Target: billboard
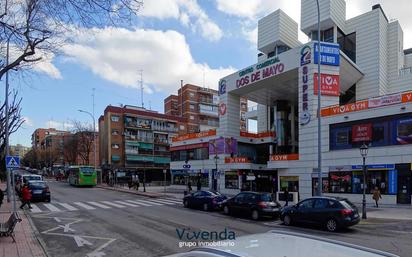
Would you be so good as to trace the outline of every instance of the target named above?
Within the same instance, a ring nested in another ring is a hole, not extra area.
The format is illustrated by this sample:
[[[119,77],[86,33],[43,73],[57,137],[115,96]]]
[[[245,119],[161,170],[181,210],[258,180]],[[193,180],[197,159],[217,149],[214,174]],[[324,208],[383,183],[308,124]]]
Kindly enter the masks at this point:
[[[214,139],[209,141],[209,155],[222,154],[237,154],[237,140],[233,138],[217,138],[219,139]]]

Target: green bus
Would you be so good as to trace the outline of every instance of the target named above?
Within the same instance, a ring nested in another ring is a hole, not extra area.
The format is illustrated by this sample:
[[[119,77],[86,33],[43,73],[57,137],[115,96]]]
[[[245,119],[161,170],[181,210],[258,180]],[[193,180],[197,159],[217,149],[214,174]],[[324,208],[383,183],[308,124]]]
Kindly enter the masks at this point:
[[[75,186],[96,186],[97,182],[97,173],[93,166],[70,166],[68,171],[69,173],[69,184]]]

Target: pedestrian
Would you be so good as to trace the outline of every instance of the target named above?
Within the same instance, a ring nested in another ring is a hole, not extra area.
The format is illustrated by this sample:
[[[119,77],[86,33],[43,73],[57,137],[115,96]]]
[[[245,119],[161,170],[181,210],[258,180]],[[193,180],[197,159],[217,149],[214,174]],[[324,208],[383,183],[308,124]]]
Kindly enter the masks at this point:
[[[28,186],[26,184],[23,186],[22,193],[22,199],[23,201],[20,207],[20,209],[24,209],[22,208],[27,204],[30,210],[31,209],[32,209],[30,202],[32,197],[31,192]]]
[[[201,189],[201,183],[200,179],[198,179],[197,184],[197,191],[200,191]]]
[[[137,192],[139,190],[140,182],[138,175],[136,175],[135,185],[136,187]]]
[[[192,190],[192,186],[190,180],[187,185],[188,187],[188,191],[190,194]]]
[[[285,206],[288,206],[289,196],[289,192],[287,186],[284,191],[285,203],[284,207]]]
[[[0,208],[1,206],[4,198],[4,194],[2,189],[0,187]]]
[[[379,207],[378,204],[379,199],[383,198],[382,197],[380,192],[378,188],[379,187],[375,187],[375,188],[373,192],[373,197],[372,197],[375,201],[376,206],[377,208]]]

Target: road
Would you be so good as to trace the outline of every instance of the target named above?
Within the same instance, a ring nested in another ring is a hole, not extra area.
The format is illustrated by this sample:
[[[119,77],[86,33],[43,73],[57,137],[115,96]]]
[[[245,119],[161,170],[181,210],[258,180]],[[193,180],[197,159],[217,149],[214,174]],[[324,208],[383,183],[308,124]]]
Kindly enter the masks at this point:
[[[403,256],[412,256],[412,222],[408,221],[369,220],[353,228],[337,233],[329,233],[318,229],[310,228],[286,227],[278,221],[270,220],[264,220],[256,222],[245,219],[226,216],[217,212],[208,213],[198,210],[184,209],[179,200],[167,199],[154,199],[97,188],[74,188],[63,182],[49,182],[52,195],[52,203],[35,203],[30,215],[46,246],[47,251],[51,256],[60,257],[68,256],[72,257],[83,256],[95,257],[106,256],[161,256],[189,250],[187,247],[179,247],[180,240],[176,230],[186,229],[192,232],[205,231],[233,231],[237,237],[242,235],[266,232],[273,229],[294,231],[306,233],[365,246],[390,252]]]

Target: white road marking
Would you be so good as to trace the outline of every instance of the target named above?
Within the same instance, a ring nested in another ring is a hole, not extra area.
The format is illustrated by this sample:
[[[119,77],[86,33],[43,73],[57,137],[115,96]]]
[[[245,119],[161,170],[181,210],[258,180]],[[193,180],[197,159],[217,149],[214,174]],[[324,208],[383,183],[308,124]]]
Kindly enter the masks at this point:
[[[175,205],[176,203],[169,202],[165,201],[157,200],[158,199],[154,200],[154,199],[150,201],[153,201],[157,203],[160,203],[168,205]]]
[[[152,205],[140,202],[139,202],[135,200],[125,200],[125,201],[138,204],[144,206],[152,206]]]
[[[44,204],[44,206],[48,209],[53,212],[59,212],[62,211],[55,206],[51,204]]]
[[[154,205],[160,205],[158,206],[163,205],[165,204],[162,204],[151,201],[145,200],[137,200],[135,201],[143,202]]]
[[[57,203],[60,205],[64,207],[65,208],[70,211],[74,211],[78,210],[78,209],[66,203]]]
[[[182,204],[182,201],[174,201],[166,199],[156,199],[157,201],[170,202],[168,203],[178,204]]]
[[[122,201],[114,201],[117,203],[122,204],[127,206],[136,207],[141,207],[138,205]]]
[[[119,205],[119,204],[108,201],[101,201],[102,203],[113,206],[119,208],[125,208],[125,206],[123,205]]]
[[[83,208],[88,210],[92,210],[97,209],[93,207],[88,205],[81,202],[75,202],[73,203]]]
[[[63,225],[59,225],[57,226],[63,228],[63,229],[65,233],[70,232],[75,232],[75,230],[71,228],[70,229],[70,224],[67,224]]]
[[[57,222],[61,222],[61,219],[57,217],[54,217],[55,221]]]
[[[88,202],[89,204],[105,209],[111,209],[111,207],[101,204],[97,202]]]
[[[33,204],[31,204],[32,209],[30,211],[34,213],[39,213],[43,211],[37,206],[38,205]]]
[[[75,236],[73,237],[78,247],[82,247],[84,245],[93,245],[92,243],[79,236]]]

